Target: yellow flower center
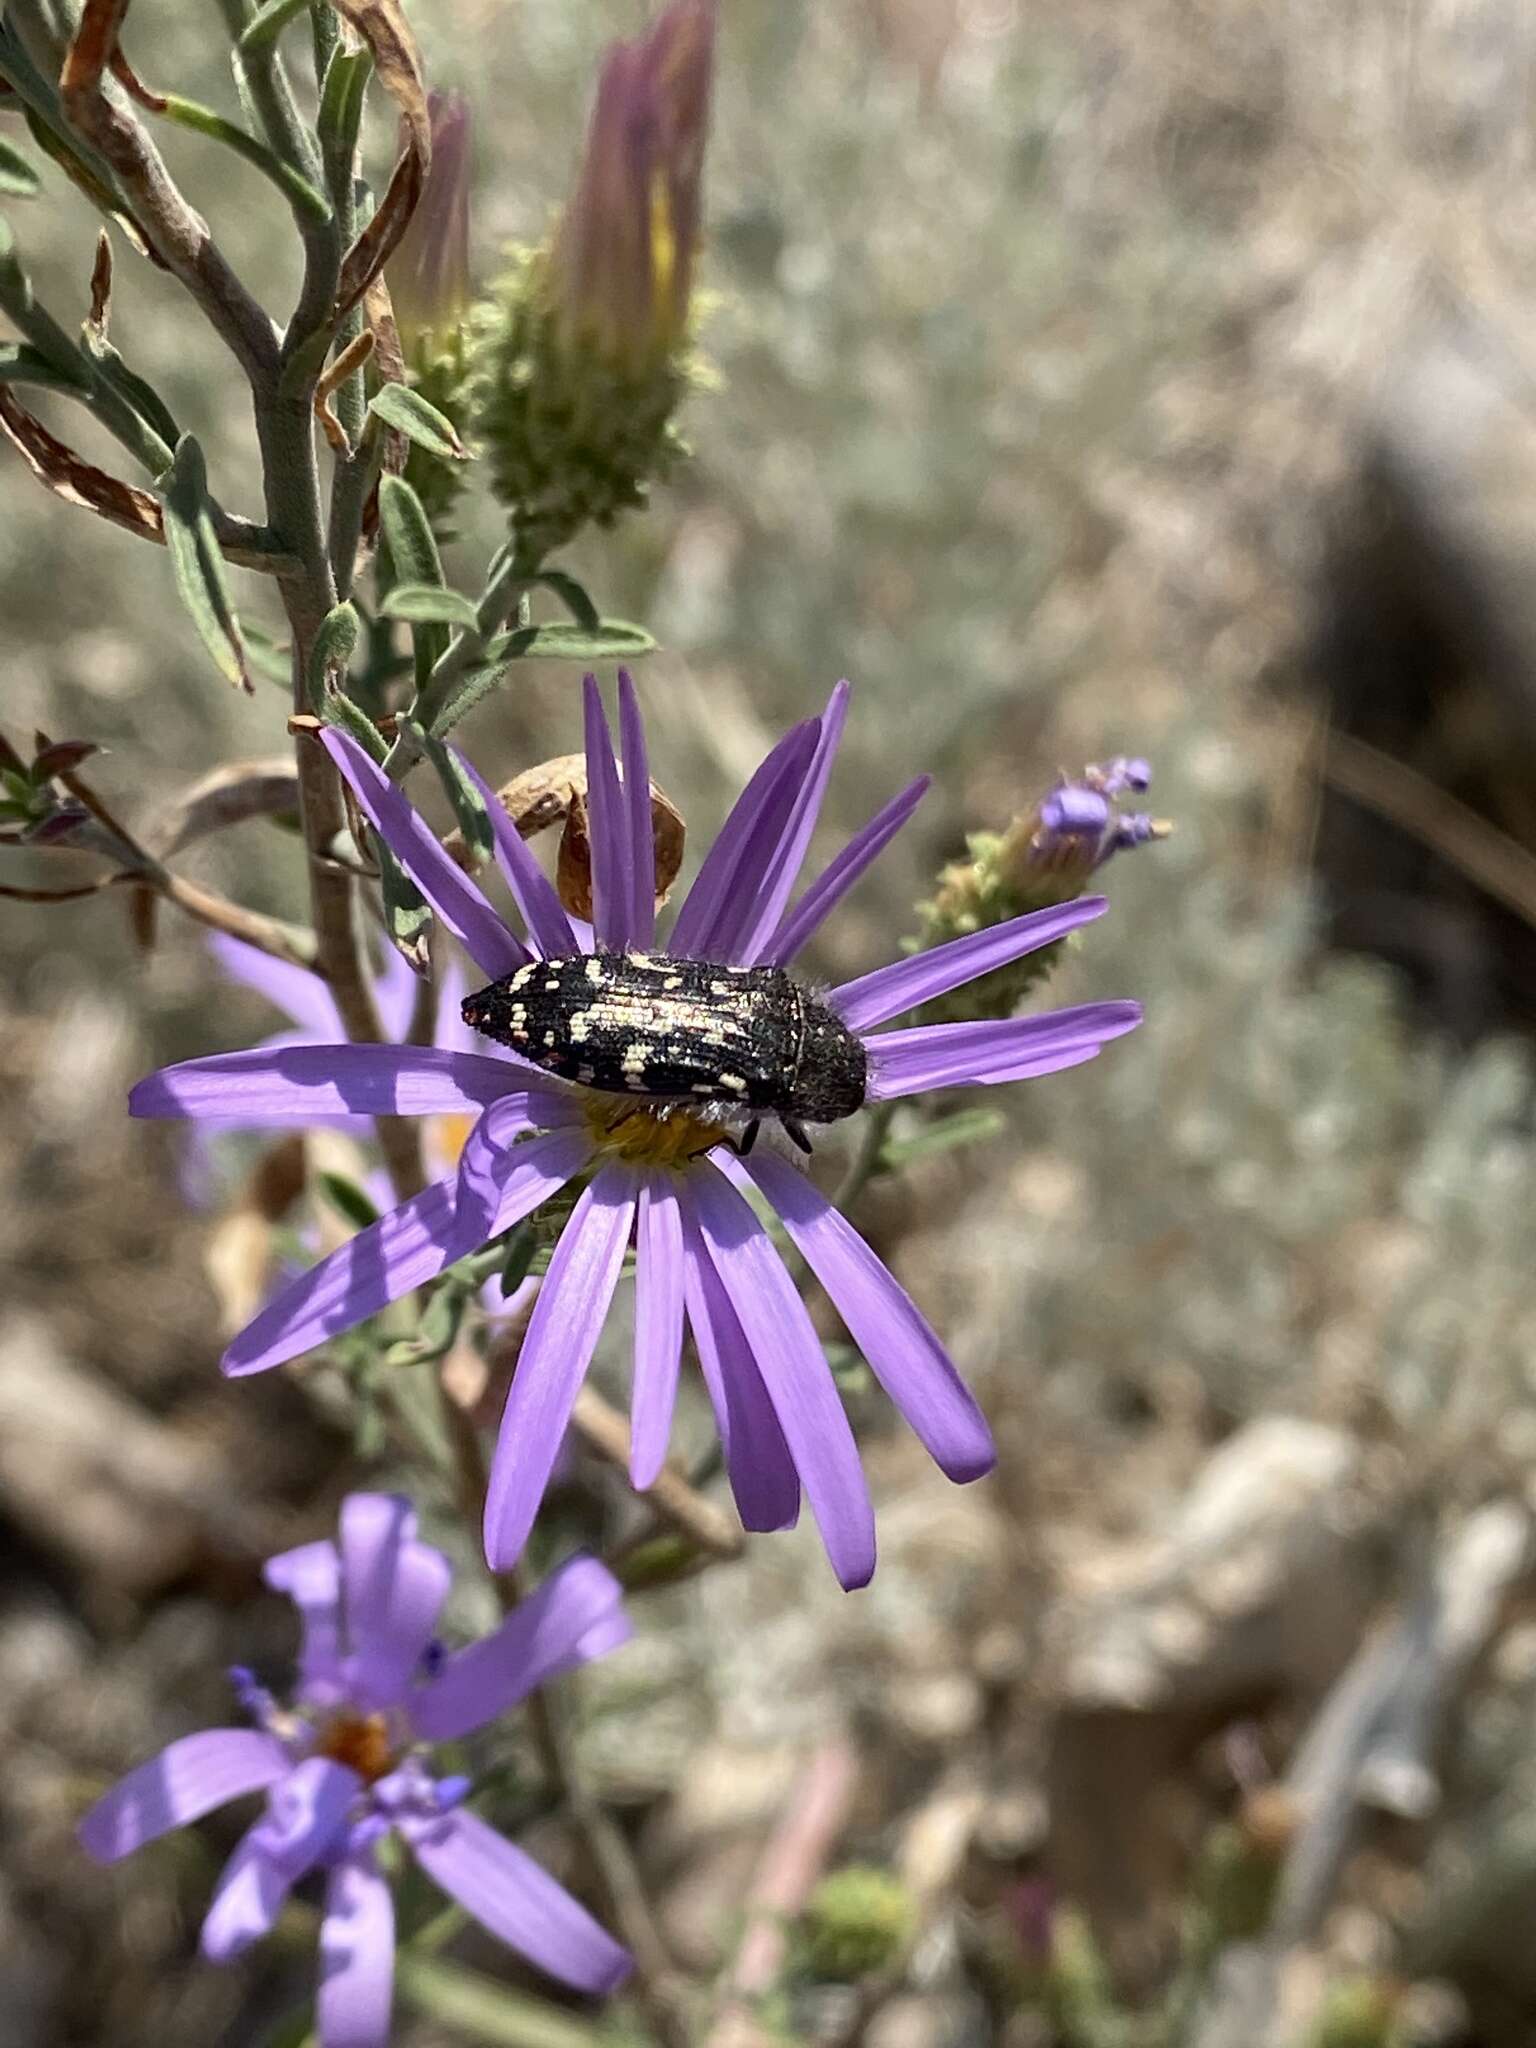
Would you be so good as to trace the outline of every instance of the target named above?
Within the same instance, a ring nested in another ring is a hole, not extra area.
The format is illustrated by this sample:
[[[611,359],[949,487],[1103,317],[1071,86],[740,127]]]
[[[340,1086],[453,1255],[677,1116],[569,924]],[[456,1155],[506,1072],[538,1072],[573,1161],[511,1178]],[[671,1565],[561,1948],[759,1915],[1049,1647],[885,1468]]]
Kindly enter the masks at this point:
[[[367,1783],[371,1784],[387,1775],[394,1767],[395,1759],[386,1718],[381,1712],[364,1716],[344,1711],[335,1716],[322,1730],[318,1753],[355,1771]]]
[[[600,1153],[626,1163],[677,1170],[724,1140],[722,1128],[685,1109],[670,1108],[665,1112],[598,1094],[585,1103],[585,1111],[591,1133]]]

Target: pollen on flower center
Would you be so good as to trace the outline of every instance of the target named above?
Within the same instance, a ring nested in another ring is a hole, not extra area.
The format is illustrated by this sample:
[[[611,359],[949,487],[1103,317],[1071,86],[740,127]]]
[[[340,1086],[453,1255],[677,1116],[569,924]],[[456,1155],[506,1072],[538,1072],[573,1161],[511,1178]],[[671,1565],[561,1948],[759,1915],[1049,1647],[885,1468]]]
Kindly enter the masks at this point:
[[[387,1775],[396,1765],[386,1717],[380,1712],[364,1716],[343,1711],[334,1717],[321,1730],[318,1753],[355,1771],[367,1783],[373,1783]]]
[[[600,1152],[630,1164],[648,1165],[676,1170],[722,1142],[722,1128],[684,1109],[670,1107],[665,1113],[646,1106],[627,1104],[612,1097],[596,1096],[585,1107],[592,1136]]]

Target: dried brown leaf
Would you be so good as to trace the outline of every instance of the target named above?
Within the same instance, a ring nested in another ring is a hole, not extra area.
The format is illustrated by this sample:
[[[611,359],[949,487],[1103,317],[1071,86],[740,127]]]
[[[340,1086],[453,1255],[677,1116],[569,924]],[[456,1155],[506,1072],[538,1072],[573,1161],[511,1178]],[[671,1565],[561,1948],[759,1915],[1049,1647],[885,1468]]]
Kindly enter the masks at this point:
[[[90,310],[87,325],[98,343],[105,344],[108,338],[113,280],[113,254],[111,241],[106,229],[99,231],[90,287]]]
[[[111,476],[84,460],[58,439],[18,401],[10,387],[0,385],[0,431],[18,449],[35,476],[64,501],[81,506],[144,538],[164,543],[162,507],[149,494]]]
[[[398,0],[336,0],[338,10],[368,45],[380,81],[400,110],[404,143],[379,206],[346,255],[342,265],[334,316],[339,319],[361,300],[397,244],[418,204],[431,158],[431,135],[426,86],[414,36]]]

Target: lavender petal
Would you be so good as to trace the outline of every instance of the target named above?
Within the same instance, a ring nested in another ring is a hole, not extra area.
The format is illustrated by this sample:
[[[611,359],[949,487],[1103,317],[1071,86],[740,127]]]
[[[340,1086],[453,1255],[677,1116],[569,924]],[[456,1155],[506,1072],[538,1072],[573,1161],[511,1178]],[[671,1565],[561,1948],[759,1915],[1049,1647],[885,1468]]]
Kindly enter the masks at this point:
[[[394,945],[383,942],[380,958],[372,976],[374,997],[383,1039],[403,1045],[409,1040],[421,983],[410,964]],[[343,1027],[322,1034],[331,1042],[345,1039],[347,1035]]]
[[[343,1041],[347,1036],[327,983],[317,974],[224,933],[209,933],[207,945],[226,975],[264,997],[313,1040]]]
[[[1142,1018],[1138,1004],[1106,1001],[1025,1018],[917,1027],[879,1035],[864,1041],[868,1063],[867,1090],[869,1100],[889,1099],[943,1087],[995,1084],[1029,1078],[1079,1064],[1095,1056],[1104,1044],[1135,1028]]]
[[[618,674],[620,729],[627,850],[626,867],[631,886],[630,917],[630,944],[643,949],[653,944],[655,928],[655,850],[651,808],[650,775],[643,720],[629,670],[620,667]]]
[[[819,1279],[877,1379],[946,1476],[960,1484],[972,1481],[994,1468],[997,1453],[985,1417],[937,1337],[909,1296],[856,1231],[801,1173],[782,1160],[760,1152],[746,1164],[722,1156],[719,1168],[739,1184],[750,1177],[774,1208],[790,1238]]]
[[[128,1774],[95,1803],[78,1826],[78,1837],[85,1851],[99,1863],[113,1863],[173,1829],[185,1826],[227,1802],[278,1783],[292,1767],[286,1753],[272,1737],[251,1729],[211,1729],[183,1737]]]
[[[793,910],[787,912],[758,954],[758,964],[785,965],[801,950],[906,823],[931,784],[931,777],[923,776],[913,781],[861,828],[804,893]]]
[[[216,1964],[229,1963],[272,1930],[294,1881],[281,1873],[261,1847],[259,1822],[243,1836],[226,1863],[201,1928],[200,1949],[206,1959]]]
[[[459,869],[406,798],[353,739],[333,728],[324,728],[319,738],[356,795],[359,805],[442,920],[490,979],[501,978],[527,962],[530,956],[466,875]]]
[[[236,1120],[242,1123],[310,1123],[337,1116],[473,1114],[530,1080],[530,1072],[500,1059],[419,1047],[340,1043],[253,1049],[195,1059],[162,1069],[139,1082],[130,1092],[129,1107],[133,1116]]]
[[[869,1582],[876,1556],[873,1512],[851,1428],[809,1316],[771,1241],[746,1201],[717,1171],[702,1165],[687,1183],[704,1245],[743,1324],[839,1582],[849,1591]]]
[[[461,753],[457,759],[485,801],[492,825],[497,861],[527,929],[532,946],[542,957],[566,957],[583,949],[557,893],[496,794]]]
[[[360,1322],[434,1277],[485,1241],[475,1217],[461,1218],[456,1210],[457,1176],[437,1182],[364,1230],[279,1295],[232,1341],[221,1362],[226,1373],[238,1376],[277,1364]],[[517,1146],[491,1233],[510,1226],[559,1189],[584,1162],[589,1148],[582,1133],[559,1131]]]
[[[1108,906],[1103,897],[1082,897],[1068,903],[1033,912],[911,956],[834,989],[826,1000],[852,1031],[865,1031],[1053,942],[1101,915]]]
[[[538,1686],[628,1639],[632,1628],[622,1609],[623,1590],[608,1568],[589,1556],[576,1556],[562,1565],[513,1611],[495,1632],[449,1657],[437,1675],[411,1698],[408,1708],[417,1734],[429,1743],[455,1740],[507,1712]]]
[[[395,1944],[393,1901],[389,1885],[379,1873],[371,1850],[344,1858],[329,1872],[320,1935],[320,1977],[316,2001],[316,2029],[319,2048],[389,2048]]]
[[[733,1495],[743,1527],[756,1533],[793,1527],[798,1518],[801,1498],[800,1476],[735,1308],[703,1244],[697,1220],[685,1203],[685,1302],[702,1372],[713,1407]]]
[[[659,1173],[648,1178],[640,1190],[637,1214],[633,1377],[631,1400],[630,1483],[641,1492],[655,1484],[666,1456],[679,1377],[683,1324],[683,1237],[681,1217],[671,1175]]]
[[[625,808],[610,734],[596,676],[584,677],[583,698],[587,779],[587,819],[590,848],[594,932],[598,951],[622,951],[633,942],[631,930],[632,880],[629,867]]]
[[[299,1670],[302,1697],[328,1704],[341,1696],[343,1681],[341,1634],[340,1560],[334,1543],[327,1539],[308,1543],[267,1559],[262,1575],[269,1587],[288,1596],[299,1609],[303,1625]]]
[[[269,1863],[291,1885],[331,1852],[345,1831],[351,1807],[363,1786],[359,1773],[323,1755],[313,1754],[293,1766],[283,1781],[270,1790],[266,1812],[249,1833]]]
[[[398,1496],[355,1492],[343,1501],[340,1517],[340,1555],[351,1654],[347,1666],[348,1689],[357,1705],[367,1711],[397,1704],[406,1694],[434,1631],[453,1576],[449,1561],[440,1551],[416,1538],[417,1518],[411,1504]]]
[[[488,1109],[471,1131],[460,1153],[455,1200],[456,1216],[467,1231],[478,1231],[482,1240],[494,1234],[493,1224],[510,1174],[525,1158],[525,1147],[517,1142],[540,1123],[551,1125],[572,1142],[566,1151],[575,1162],[562,1176],[569,1179],[591,1150],[591,1141],[579,1103],[569,1094],[521,1098],[509,1094]]]
[[[851,685],[843,679],[837,683],[819,722],[818,742],[791,813],[777,844],[764,864],[749,917],[736,938],[732,955],[744,965],[755,964],[781,920],[816,827],[846,718]]]
[[[748,920],[756,900],[759,875],[788,822],[819,737],[819,720],[809,720],[792,729],[762,762],[728,816],[691,887],[666,946],[670,955],[729,961],[732,940]]]
[[[633,1965],[630,1957],[568,1893],[522,1852],[473,1814],[459,1807],[412,1840],[413,1854],[434,1881],[489,1931],[555,1979],[594,1996],[608,1995],[625,1981]]]
[[[485,1551],[491,1569],[508,1569],[520,1556],[556,1460],[572,1408],[602,1328],[622,1264],[636,1204],[635,1176],[631,1170],[611,1163],[603,1167],[583,1193],[558,1242],[522,1346],[500,1426],[485,1508]]]

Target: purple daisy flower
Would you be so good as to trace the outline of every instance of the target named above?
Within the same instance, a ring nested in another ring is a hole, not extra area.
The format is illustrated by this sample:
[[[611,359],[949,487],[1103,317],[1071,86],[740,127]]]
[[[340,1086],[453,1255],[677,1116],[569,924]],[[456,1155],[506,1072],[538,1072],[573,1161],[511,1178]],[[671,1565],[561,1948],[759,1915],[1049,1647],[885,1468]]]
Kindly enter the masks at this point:
[[[359,1493],[342,1502],[338,1544],[320,1540],[269,1559],[264,1577],[298,1606],[303,1622],[299,1685],[292,1706],[283,1708],[243,1670],[231,1674],[254,1727],[207,1730],[178,1740],[112,1787],[81,1821],[78,1838],[95,1861],[109,1863],[239,1797],[264,1792],[266,1809],[238,1844],[225,1868],[202,1928],[201,1951],[212,1963],[227,1963],[271,1930],[292,1887],[313,1872],[325,1876],[316,2023],[320,2048],[385,2048],[389,2035],[395,1937],[392,1894],[376,1860],[380,1840],[394,1833],[438,1886],[495,1935],[557,1980],[594,1996],[613,1992],[630,1973],[630,1957],[553,1878],[464,1806],[470,1780],[431,1773],[430,1745],[463,1737],[504,1713],[544,1682],[618,1648],[632,1634],[617,1580],[594,1558],[569,1560],[488,1637],[446,1656],[433,1633],[452,1578],[448,1558],[417,1538],[415,1513],[400,1497]]]
[[[499,1569],[520,1556],[632,1239],[638,1254],[631,1480],[644,1491],[665,1457],[685,1322],[691,1325],[743,1524],[758,1531],[794,1524],[803,1485],[838,1577],[848,1588],[867,1582],[875,1563],[873,1515],[854,1439],[805,1305],[747,1193],[761,1196],[821,1282],[872,1371],[946,1474],[961,1483],[983,1475],[996,1458],[986,1421],[917,1306],[850,1225],[793,1165],[763,1149],[738,1158],[733,1133],[709,1112],[572,1085],[489,1043],[477,1054],[351,1045],[233,1054],[186,1062],[142,1081],[130,1097],[134,1114],[308,1120],[325,1114],[479,1114],[456,1173],[380,1220],[265,1309],[229,1346],[223,1367],[235,1375],[271,1367],[360,1322],[521,1221],[574,1178],[590,1174],[552,1256],[504,1412],[485,1515],[487,1557]],[[500,982],[535,962],[590,956],[594,983],[626,951],[737,968],[786,966],[910,816],[928,783],[920,777],[885,805],[791,904],[846,715],[848,685],[839,683],[823,716],[795,727],[761,763],[712,846],[663,946],[656,949],[649,777],[643,729],[629,677],[620,672],[620,771],[595,678],[587,679],[585,705],[594,925],[578,927],[489,789],[497,855],[527,936],[518,936],[444,850],[400,790],[342,733],[321,735],[370,820],[482,973]],[[865,1101],[1021,1079],[1079,1064],[1140,1021],[1135,1003],[1101,1001],[1036,1017],[881,1031],[880,1026],[1098,917],[1104,899],[1086,898],[1010,921],[887,966],[831,990],[813,1006],[858,1044]]]

